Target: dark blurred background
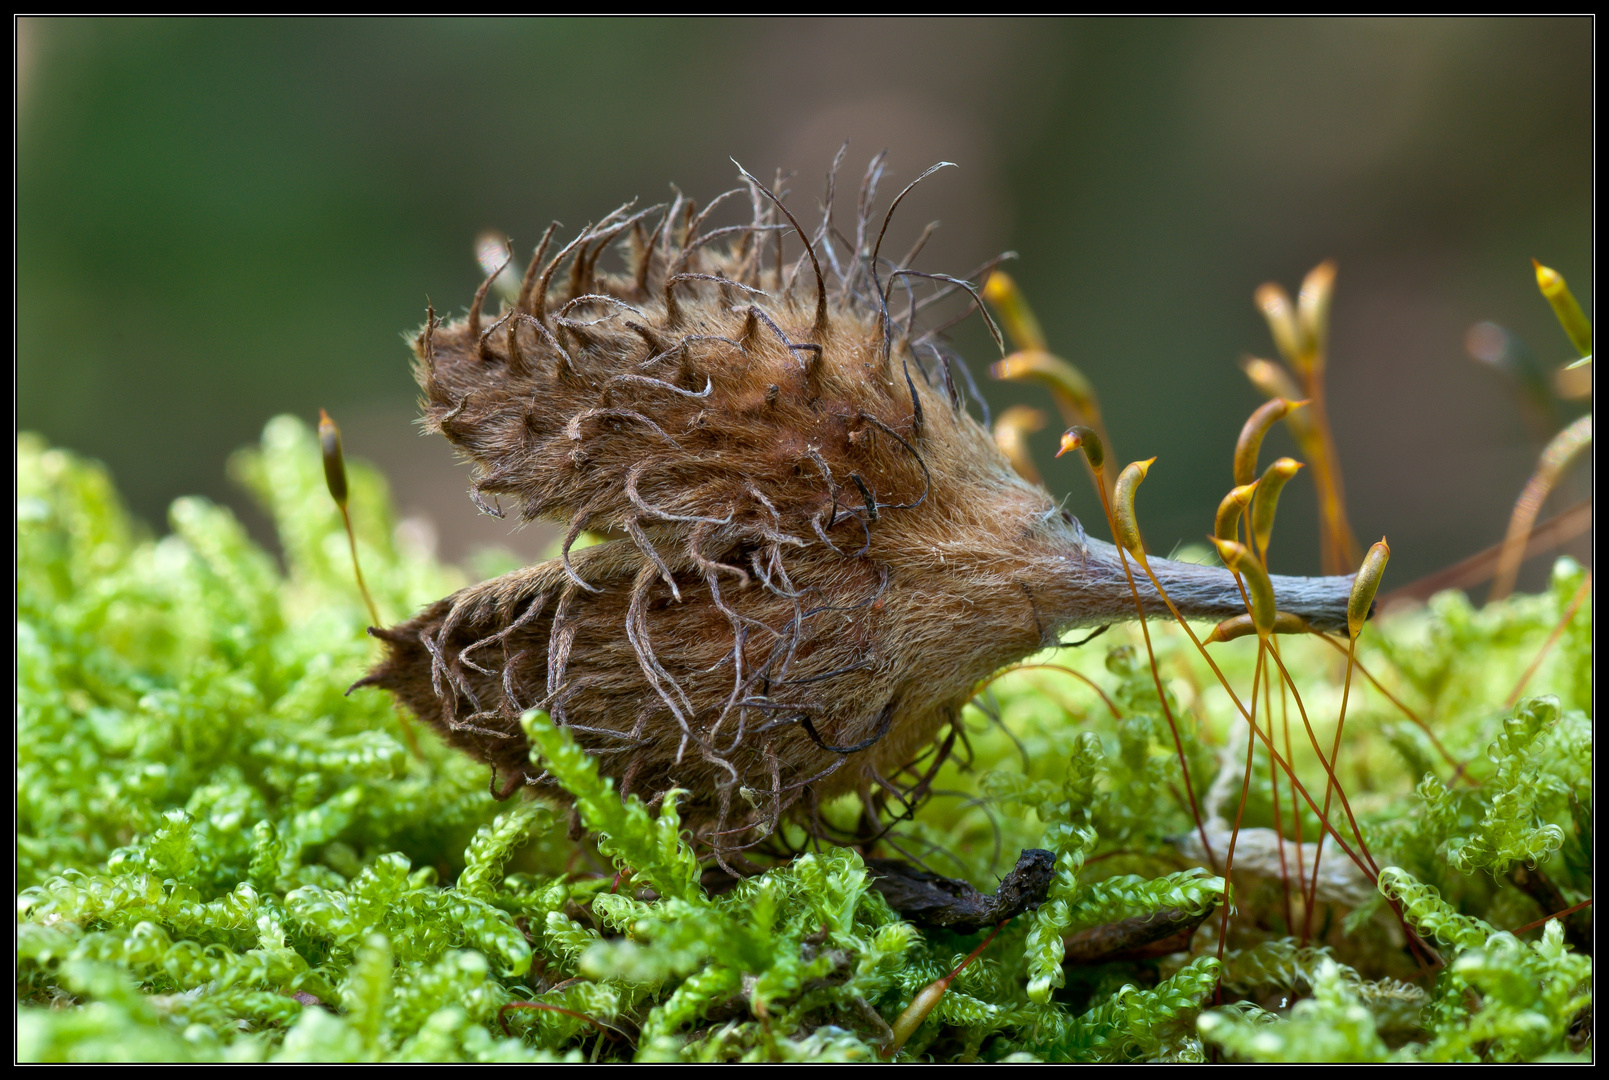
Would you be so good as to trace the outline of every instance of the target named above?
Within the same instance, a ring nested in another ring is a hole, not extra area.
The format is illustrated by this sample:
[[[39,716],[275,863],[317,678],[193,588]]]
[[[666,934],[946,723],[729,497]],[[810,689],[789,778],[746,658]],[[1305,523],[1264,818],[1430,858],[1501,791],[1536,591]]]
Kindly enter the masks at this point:
[[[704,200],[734,185],[733,156],[759,175],[791,171],[791,203],[812,221],[832,154],[847,137],[852,185],[871,153],[889,150],[888,194],[935,160],[956,161],[907,200],[889,245],[900,251],[930,218],[943,223],[920,265],[959,274],[1005,248],[1056,349],[1094,380],[1122,457],[1160,456],[1141,497],[1142,521],[1154,549],[1201,539],[1230,480],[1230,453],[1242,419],[1262,400],[1235,366],[1243,354],[1273,354],[1252,290],[1269,279],[1291,288],[1323,257],[1339,262],[1331,352],[1331,405],[1354,525],[1364,545],[1387,533],[1399,585],[1494,543],[1549,431],[1587,407],[1560,403],[1540,418],[1471,328],[1487,319],[1507,329],[1506,356],[1552,368],[1572,354],[1532,279],[1531,256],[1557,268],[1592,310],[1592,27],[1589,19],[1193,21],[187,21],[22,20],[18,25],[18,426],[106,462],[136,512],[160,529],[171,498],[198,491],[236,506],[260,535],[267,527],[225,477],[224,460],[280,411],[314,420],[321,405],[342,421],[349,453],[383,465],[405,513],[433,522],[447,558],[499,542],[530,558],[548,536],[477,516],[444,441],[418,438],[404,333],[422,324],[425,306],[464,311],[481,276],[473,243],[488,228],[511,235],[522,264],[550,217],[575,230],[633,195],[655,203],[675,185]],[[1275,569],[1315,573],[1318,560],[1311,482],[1301,480],[1285,496]],[[1041,469],[1094,531],[1101,515],[1080,469],[1051,461],[1058,424],[1035,443]],[[954,333],[981,381],[994,350],[975,320]],[[986,385],[992,404],[1050,403],[1031,389]],[[1550,508],[1582,498],[1591,480],[1581,467]],[[1539,585],[1547,560],[1536,560],[1521,583]]]

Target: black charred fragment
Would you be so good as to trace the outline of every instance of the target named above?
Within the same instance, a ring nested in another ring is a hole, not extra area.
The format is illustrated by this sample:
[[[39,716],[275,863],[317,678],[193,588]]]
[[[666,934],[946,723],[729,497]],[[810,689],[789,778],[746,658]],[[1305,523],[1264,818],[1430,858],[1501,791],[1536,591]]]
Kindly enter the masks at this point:
[[[865,859],[874,887],[902,917],[923,929],[942,929],[965,935],[1037,908],[1044,900],[1054,876],[1054,853],[1043,849],[1024,849],[1015,867],[1001,881],[994,894],[983,894],[965,881],[939,876],[897,859]]]

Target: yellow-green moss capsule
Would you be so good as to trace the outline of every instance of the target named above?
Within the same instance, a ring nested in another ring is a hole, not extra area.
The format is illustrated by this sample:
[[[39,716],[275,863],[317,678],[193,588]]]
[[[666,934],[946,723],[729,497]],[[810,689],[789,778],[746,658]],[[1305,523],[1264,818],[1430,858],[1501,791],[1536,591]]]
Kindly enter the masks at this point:
[[[1017,349],[1031,351],[1048,351],[1048,346],[1040,325],[1016,283],[1004,272],[995,269],[983,286],[983,296],[995,309],[1008,335]]]
[[[334,501],[344,510],[348,500],[348,487],[344,464],[340,432],[338,427],[325,410],[321,409],[318,431],[327,486]]]
[[[1536,469],[1527,482],[1513,508],[1487,603],[1506,597],[1513,588],[1535,520],[1551,492],[1575,459],[1592,444],[1592,417],[1590,413],[1577,419],[1553,437],[1541,455]]]
[[[892,1036],[882,1053],[883,1058],[892,1058],[904,1045],[943,998],[951,981],[947,977],[935,981],[922,989],[891,1026]]]
[[[991,373],[995,378],[1014,381],[1036,381],[1048,387],[1064,412],[1069,404],[1080,415],[1092,421],[1098,420],[1100,413],[1098,401],[1093,386],[1080,370],[1068,362],[1043,350],[1022,350],[1009,355],[991,366]]]
[[[995,928],[963,961],[947,974],[924,987],[895,1021],[891,1028],[891,1036],[882,1049],[880,1056],[885,1059],[891,1059],[904,1045],[943,998],[952,982],[983,952],[1009,921],[1009,917],[998,924]]]
[[[1254,411],[1245,423],[1236,444],[1233,461],[1234,481],[1236,485],[1250,484],[1256,476],[1256,465],[1262,442],[1269,428],[1278,421],[1284,418],[1293,410],[1308,403],[1304,401],[1291,401],[1281,398],[1267,402]]]
[[[1288,294],[1283,287],[1275,283],[1268,283],[1259,287],[1254,294],[1255,302],[1267,321],[1277,349],[1286,360],[1300,370],[1304,367],[1305,356],[1296,314]]]
[[[1592,326],[1561,274],[1533,259],[1538,287],[1552,307],[1557,318],[1580,355],[1584,357],[1592,353]]]
[[[1288,457],[1281,457],[1269,465],[1259,480],[1256,495],[1252,504],[1250,519],[1251,530],[1257,552],[1266,556],[1270,540],[1280,493],[1284,485],[1304,467],[1303,463]]]
[[[1355,639],[1360,633],[1371,609],[1390,555],[1390,549],[1384,538],[1370,548],[1355,578],[1347,606],[1347,616],[1349,635]]]
[[[1214,542],[1225,565],[1240,575],[1245,583],[1249,600],[1249,613],[1254,626],[1260,637],[1273,632],[1277,615],[1271,582],[1266,571],[1243,545],[1236,542],[1214,538]]]
[[[327,486],[341,514],[349,543],[355,578],[374,626],[381,625],[377,607],[363,577],[359,561],[356,540],[348,508],[348,487],[339,428],[322,408],[318,431]],[[404,728],[411,746],[417,751],[411,732],[404,720]]]
[[[1214,535],[1218,539],[1235,540],[1240,519],[1246,508],[1251,502],[1260,481],[1253,481],[1252,483],[1235,487],[1221,500],[1215,516]]]
[[[1249,613],[1224,620],[1215,626],[1211,633],[1203,639],[1203,644],[1229,641],[1256,633],[1256,627]],[[1276,611],[1272,631],[1276,634],[1295,634],[1311,632],[1311,625],[1301,616],[1288,612]]]
[[[1116,482],[1113,501],[1113,511],[1116,521],[1119,543],[1144,563],[1145,553],[1134,505],[1138,487],[1145,478],[1151,465],[1157,459],[1153,458],[1144,461],[1134,462],[1123,469]]]
[[[1297,322],[1305,351],[1312,363],[1322,363],[1327,334],[1330,308],[1337,268],[1333,260],[1326,260],[1313,269],[1305,278],[1297,300]]]
[[[1066,430],[1062,437],[1057,458],[1073,450],[1082,449],[1092,469],[1098,472],[1102,470],[1104,463],[1104,447],[1098,435],[1090,428],[1078,424]]]
[[[1296,401],[1300,395],[1300,389],[1283,366],[1263,358],[1247,356],[1242,361],[1240,366],[1254,386],[1267,397],[1271,399],[1283,398]]]
[[[1004,411],[996,420],[993,432],[996,444],[1005,455],[1018,475],[1033,483],[1043,483],[1042,477],[1033,461],[1028,445],[1028,434],[1044,428],[1049,419],[1042,411],[1025,405],[1014,405]]]

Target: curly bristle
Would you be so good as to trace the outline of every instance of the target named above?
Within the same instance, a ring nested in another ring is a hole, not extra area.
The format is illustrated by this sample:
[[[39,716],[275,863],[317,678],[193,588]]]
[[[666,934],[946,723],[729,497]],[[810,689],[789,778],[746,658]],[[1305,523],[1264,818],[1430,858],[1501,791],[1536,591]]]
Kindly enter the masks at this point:
[[[571,730],[622,788],[650,799],[682,787],[686,820],[724,863],[773,833],[778,822],[848,790],[861,793],[870,830],[889,800],[918,799],[960,732],[958,714],[981,678],[1054,640],[1060,628],[1121,617],[1129,595],[1115,564],[1042,489],[1019,478],[957,392],[958,362],[935,333],[912,328],[930,300],[974,291],[969,283],[892,264],[879,254],[883,228],[869,214],[882,164],[876,159],[863,184],[852,242],[832,226],[830,181],[823,223],[808,238],[774,192],[753,179],[700,210],[680,196],[668,207],[617,210],[548,258],[549,229],[514,305],[486,319],[483,286],[466,318],[445,324],[430,316],[415,347],[426,422],[473,464],[472,498],[489,513],[510,500],[524,520],[551,519],[567,527],[563,558],[466,589],[381,635],[390,653],[366,682],[387,687],[450,741],[494,766],[494,788],[534,783],[519,714],[538,706]],[[725,198],[749,194],[750,222],[706,231],[706,219]],[[599,258],[613,242],[625,246],[626,271],[604,273]],[[617,539],[569,554],[584,529]],[[804,253],[784,259],[787,232]],[[927,753],[947,724],[950,738]]]

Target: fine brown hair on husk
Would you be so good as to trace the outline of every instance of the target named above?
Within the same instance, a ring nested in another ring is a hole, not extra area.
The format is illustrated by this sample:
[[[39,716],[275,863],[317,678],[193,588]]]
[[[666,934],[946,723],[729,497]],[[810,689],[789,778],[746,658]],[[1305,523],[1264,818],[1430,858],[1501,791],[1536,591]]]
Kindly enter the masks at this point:
[[[959,714],[982,678],[1057,641],[1062,630],[1136,617],[1135,604],[1115,548],[1094,539],[1040,487],[1019,477],[957,391],[965,370],[937,333],[914,327],[930,299],[976,293],[967,281],[915,272],[880,255],[883,228],[910,184],[880,219],[872,214],[881,158],[863,181],[851,239],[834,227],[830,178],[822,224],[808,237],[773,191],[743,172],[744,186],[701,209],[680,196],[668,208],[618,209],[549,258],[550,227],[513,305],[488,319],[483,285],[466,319],[443,323],[431,316],[415,342],[425,421],[474,465],[472,498],[489,513],[512,501],[523,520],[557,520],[567,528],[563,557],[461,590],[400,625],[375,631],[389,650],[364,683],[384,687],[455,746],[491,765],[499,794],[547,781],[530,763],[520,713],[540,707],[574,735],[625,793],[651,800],[680,787],[684,822],[726,867],[790,818],[819,829],[818,804],[848,791],[860,794],[869,836],[893,799],[903,811],[919,799],[961,733]],[[1227,571],[1151,559],[1165,588],[1186,616],[1224,618],[1247,610]],[[1273,578],[1280,605],[1319,626],[1343,626],[1350,578]],[[707,216],[725,198],[748,195],[749,222],[705,231]],[[605,273],[599,259],[613,242],[625,245],[626,272]],[[1139,596],[1149,616],[1166,610],[1142,576]],[[615,538],[571,553],[583,529]],[[790,263],[783,242],[790,232],[804,251]]]

